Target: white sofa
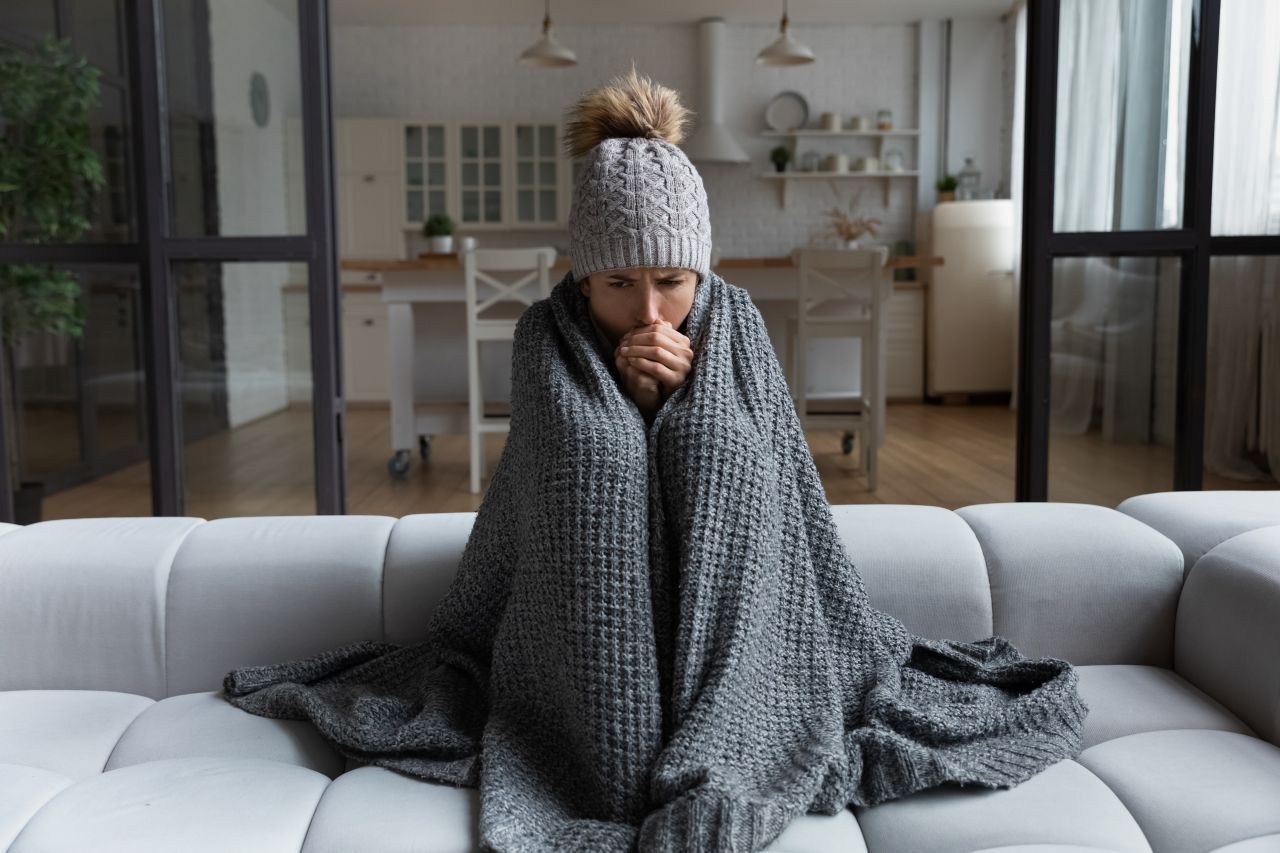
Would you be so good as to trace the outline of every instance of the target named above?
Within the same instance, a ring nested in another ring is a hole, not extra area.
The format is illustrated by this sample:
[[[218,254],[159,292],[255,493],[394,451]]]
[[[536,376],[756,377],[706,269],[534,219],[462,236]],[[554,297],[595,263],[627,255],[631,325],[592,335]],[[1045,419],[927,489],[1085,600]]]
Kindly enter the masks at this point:
[[[348,761],[331,749],[307,722],[269,720],[241,712],[218,696],[223,675],[233,667],[296,658],[367,637],[405,644],[418,640],[457,563],[474,515],[461,513],[401,517],[128,518],[52,521],[0,532],[0,851],[241,851],[439,853],[474,849],[477,792],[430,784]],[[1259,853],[1280,848],[1280,492],[1168,493],[1136,496],[1114,509],[1076,504],[987,504],[954,511],[918,506],[836,506],[833,511],[873,601],[922,635],[973,640],[999,632],[1028,655],[1055,655],[1077,664],[1088,714],[1084,752],[1007,791],[945,786],[876,807],[797,819],[768,849],[854,853],[1152,851],[1159,853]]]

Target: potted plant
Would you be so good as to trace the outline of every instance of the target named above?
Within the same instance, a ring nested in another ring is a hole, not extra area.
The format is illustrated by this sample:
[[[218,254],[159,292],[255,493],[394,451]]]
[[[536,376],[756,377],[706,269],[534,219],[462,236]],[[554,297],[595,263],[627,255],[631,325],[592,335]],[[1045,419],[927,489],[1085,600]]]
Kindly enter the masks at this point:
[[[833,234],[842,242],[842,248],[854,249],[859,247],[858,240],[864,235],[876,236],[881,220],[869,217],[856,215],[861,192],[859,191],[853,194],[847,206],[847,211],[836,206],[826,213],[830,220],[828,233]],[[828,182],[833,192],[836,193],[835,187]]]
[[[772,149],[770,153],[770,158],[775,166],[777,172],[781,173],[785,171],[788,164],[792,158],[790,150],[785,145],[779,145]]]
[[[98,70],[70,49],[70,43],[48,36],[29,54],[0,48],[0,172],[0,239],[9,242],[43,244],[77,240],[90,225],[86,215],[95,193],[105,184],[101,163],[90,143],[89,114],[99,99]],[[0,341],[4,346],[7,375],[0,376],[10,471],[18,479],[22,457],[16,389],[16,345],[29,335],[47,333],[81,337],[84,323],[79,281],[71,271],[46,263],[0,264]],[[39,520],[43,484],[23,482],[15,493],[15,518],[20,524]]]
[[[423,235],[429,238],[429,250],[433,253],[447,254],[452,252],[454,222],[447,214],[439,213],[431,215],[424,223],[423,230]]]
[[[955,192],[958,186],[958,178],[954,175],[946,174],[936,182],[936,187],[938,191],[938,203],[955,201]]]

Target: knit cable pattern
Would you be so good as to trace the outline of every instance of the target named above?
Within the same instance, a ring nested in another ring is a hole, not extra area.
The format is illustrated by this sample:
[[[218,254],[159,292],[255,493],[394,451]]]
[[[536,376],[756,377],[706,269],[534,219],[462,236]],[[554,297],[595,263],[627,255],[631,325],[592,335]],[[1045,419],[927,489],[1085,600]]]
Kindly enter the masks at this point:
[[[688,268],[705,278],[710,271],[711,229],[708,201],[701,176],[679,147],[663,140],[639,137],[606,139],[586,154],[573,193],[568,222],[571,266],[579,278],[601,270],[650,266]]]

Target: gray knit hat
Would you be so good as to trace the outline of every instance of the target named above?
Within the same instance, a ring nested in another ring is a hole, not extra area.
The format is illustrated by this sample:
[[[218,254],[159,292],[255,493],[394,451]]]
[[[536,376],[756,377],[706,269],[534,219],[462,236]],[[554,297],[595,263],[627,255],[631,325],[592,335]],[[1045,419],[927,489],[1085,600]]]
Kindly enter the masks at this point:
[[[571,157],[586,155],[573,192],[568,221],[572,270],[575,282],[602,270],[644,266],[688,268],[698,272],[700,282],[710,271],[711,232],[707,198],[700,174],[677,145],[684,137],[683,124],[692,113],[680,104],[677,92],[636,74],[634,64],[630,73],[586,94],[572,109],[566,132],[566,146]]]

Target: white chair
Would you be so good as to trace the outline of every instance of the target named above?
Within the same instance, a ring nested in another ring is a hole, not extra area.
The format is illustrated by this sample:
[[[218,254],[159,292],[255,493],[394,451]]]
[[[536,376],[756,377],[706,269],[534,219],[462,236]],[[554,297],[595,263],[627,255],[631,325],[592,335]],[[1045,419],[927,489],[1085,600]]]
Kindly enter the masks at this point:
[[[889,248],[849,249],[802,248],[794,249],[791,258],[800,271],[796,313],[788,318],[788,338],[791,343],[789,381],[802,428],[820,427],[845,428],[841,449],[850,454],[856,434],[869,490],[877,488],[877,451],[883,440],[886,373],[886,309],[893,287],[891,272],[886,266]],[[834,337],[857,338],[860,342],[860,380],[856,391],[808,393],[809,340]],[[842,399],[856,400],[856,409],[842,410],[835,401]]]
[[[483,440],[484,434],[509,431],[509,416],[485,415],[479,363],[479,350],[481,341],[513,340],[518,319],[536,299],[548,297],[551,289],[550,270],[556,259],[555,247],[534,247],[517,249],[471,249],[464,253],[467,336],[470,465],[470,491],[479,494],[481,477],[486,467]],[[487,272],[527,271],[525,275],[510,283],[499,280]],[[483,300],[479,294],[481,284],[489,288]],[[536,281],[538,293],[530,293],[530,283]]]

